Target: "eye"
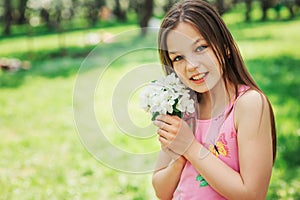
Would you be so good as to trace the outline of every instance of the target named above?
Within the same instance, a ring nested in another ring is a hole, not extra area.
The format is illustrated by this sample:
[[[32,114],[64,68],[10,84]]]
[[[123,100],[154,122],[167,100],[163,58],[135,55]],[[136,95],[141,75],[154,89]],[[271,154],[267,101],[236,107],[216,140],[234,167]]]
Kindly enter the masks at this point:
[[[183,59],[183,57],[181,56],[177,56],[171,60],[174,62],[177,62]]]
[[[204,50],[209,46],[206,45],[202,45],[198,47],[197,47],[195,51],[198,52],[200,52]]]

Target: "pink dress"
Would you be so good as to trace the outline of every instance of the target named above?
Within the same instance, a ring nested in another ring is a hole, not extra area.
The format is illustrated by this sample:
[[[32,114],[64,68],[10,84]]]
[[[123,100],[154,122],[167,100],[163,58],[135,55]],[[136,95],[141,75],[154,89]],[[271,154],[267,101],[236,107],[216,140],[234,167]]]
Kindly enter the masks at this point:
[[[207,120],[197,120],[195,138],[208,149],[216,156],[233,169],[239,173],[238,147],[237,142],[237,132],[234,126],[234,117],[235,103],[231,101],[226,107],[223,113],[217,117]],[[190,162],[187,162],[181,174],[181,178],[175,191],[173,197],[174,200],[197,200],[202,199],[209,200],[213,200],[226,199],[215,191],[195,169]],[[239,89],[238,98],[248,90],[250,87],[243,85]]]

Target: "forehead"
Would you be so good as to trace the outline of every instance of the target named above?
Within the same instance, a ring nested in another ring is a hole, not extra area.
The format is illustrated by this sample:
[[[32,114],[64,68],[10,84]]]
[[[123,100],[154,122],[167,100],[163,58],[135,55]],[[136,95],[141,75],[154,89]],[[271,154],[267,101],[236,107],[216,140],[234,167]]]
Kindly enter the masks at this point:
[[[184,45],[184,46],[188,45],[192,45],[197,41],[200,39],[200,40],[204,40],[203,36],[202,35],[194,26],[190,24],[185,22],[180,22],[175,28],[171,30],[167,36],[166,40],[167,44],[168,50],[172,49],[173,47],[180,46]]]

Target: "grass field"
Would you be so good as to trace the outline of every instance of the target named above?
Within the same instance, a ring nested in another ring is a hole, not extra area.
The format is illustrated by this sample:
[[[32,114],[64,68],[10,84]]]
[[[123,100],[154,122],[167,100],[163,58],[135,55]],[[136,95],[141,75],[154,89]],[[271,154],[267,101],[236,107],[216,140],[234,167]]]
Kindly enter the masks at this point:
[[[0,144],[0,199],[115,199],[130,200],[155,199],[151,184],[151,174],[146,173],[138,174],[123,173],[112,169],[100,163],[85,148],[76,130],[73,113],[73,94],[77,73],[87,54],[93,47],[84,43],[87,33],[100,33],[119,34],[126,30],[138,28],[132,24],[124,26],[86,31],[76,31],[65,34],[66,51],[62,57],[58,44],[57,35],[51,34],[28,39],[22,36],[0,39],[0,56],[15,57],[31,60],[31,68],[27,70],[21,70],[13,73],[7,72],[0,72],[0,133],[1,137]],[[298,43],[300,39],[300,20],[259,22],[255,21],[248,24],[242,22],[239,13],[234,12],[224,16],[224,18],[237,41],[251,73],[259,85],[268,96],[274,107],[278,133],[278,143],[277,158],[267,199],[300,199],[300,158],[298,154],[300,150],[300,109],[299,105],[300,99],[300,47]],[[98,119],[104,121],[104,129],[113,135],[107,135],[113,144],[131,152],[152,151],[158,148],[155,138],[151,138],[147,141],[138,141],[125,136],[119,136],[117,128],[112,117],[100,113],[110,113],[111,92],[115,87],[113,83],[120,79],[121,75],[130,72],[134,66],[144,63],[151,63],[155,57],[152,50],[140,52],[114,60],[102,79],[95,98],[103,103],[96,105]],[[156,45],[152,36],[142,40],[139,36],[133,34],[124,39],[128,44],[135,45],[135,49]],[[109,64],[109,60],[95,60],[88,61],[87,73],[97,72],[103,63]],[[108,52],[114,58],[121,49],[113,43],[104,45],[99,53]]]

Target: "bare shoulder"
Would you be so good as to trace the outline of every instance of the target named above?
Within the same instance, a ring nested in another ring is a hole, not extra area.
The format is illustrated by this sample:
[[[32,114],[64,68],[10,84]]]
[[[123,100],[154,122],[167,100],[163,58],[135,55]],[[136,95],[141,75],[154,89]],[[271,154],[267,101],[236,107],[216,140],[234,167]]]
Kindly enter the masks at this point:
[[[254,111],[251,109],[260,108],[261,110],[262,106],[267,104],[267,100],[264,94],[261,93],[255,90],[250,89],[241,96],[238,99],[236,103],[236,110],[250,111]]]
[[[255,90],[250,89],[241,96],[238,99],[236,103],[235,112],[235,124],[238,125],[241,120],[248,120],[255,121],[255,119],[260,120],[262,116],[263,116],[267,113],[269,113],[268,101],[265,95]]]

